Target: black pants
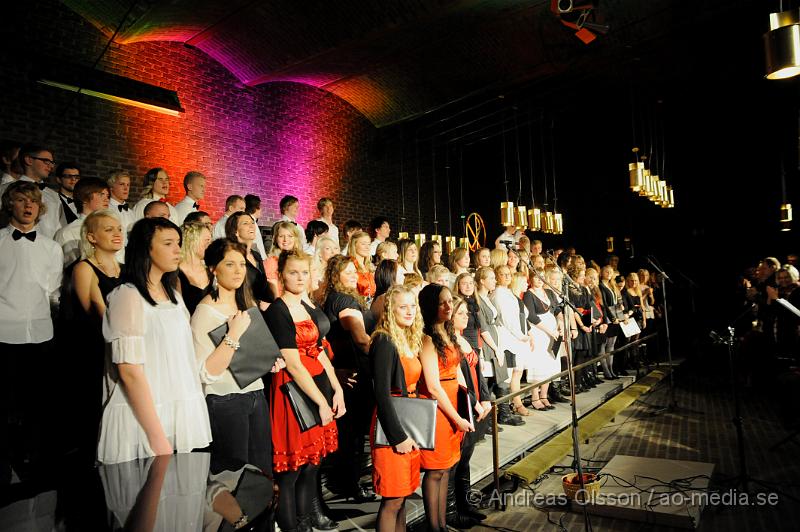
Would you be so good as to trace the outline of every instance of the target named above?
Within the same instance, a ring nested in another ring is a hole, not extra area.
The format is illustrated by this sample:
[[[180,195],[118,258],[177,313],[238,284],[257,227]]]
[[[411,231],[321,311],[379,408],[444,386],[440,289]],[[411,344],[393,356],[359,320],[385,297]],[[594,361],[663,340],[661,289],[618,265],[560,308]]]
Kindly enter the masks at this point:
[[[236,459],[256,466],[267,472],[272,472],[272,447],[269,410],[264,390],[257,390],[245,393],[233,393],[226,395],[210,395],[206,397],[213,439],[212,450],[223,456]]]
[[[465,433],[462,443],[460,460],[451,468],[449,478],[449,487],[448,492],[453,494],[456,512],[464,512],[470,507],[469,492],[471,486],[470,467],[470,461],[473,454],[476,443],[482,438],[482,428],[487,424],[485,420],[477,424],[482,426],[480,430],[477,426],[475,432],[471,432]],[[448,501],[448,508],[451,508],[450,501]]]
[[[34,473],[55,449],[57,429],[54,425],[58,406],[69,401],[69,397],[55,398],[52,393],[56,372],[51,341],[35,344],[12,344],[0,343],[0,350],[7,365],[4,372],[6,377],[4,385],[0,387],[0,418],[4,427],[0,436],[0,476],[5,480],[10,472],[9,466],[13,466],[17,473],[24,477],[28,472]],[[81,415],[77,411],[71,415]]]

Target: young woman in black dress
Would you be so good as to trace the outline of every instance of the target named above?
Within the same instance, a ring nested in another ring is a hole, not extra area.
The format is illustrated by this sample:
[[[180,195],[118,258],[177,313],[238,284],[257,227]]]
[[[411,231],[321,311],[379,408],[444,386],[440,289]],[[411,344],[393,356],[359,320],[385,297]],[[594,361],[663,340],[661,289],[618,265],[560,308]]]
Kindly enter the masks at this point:
[[[211,230],[205,225],[199,222],[183,224],[182,229],[183,238],[181,250],[181,261],[178,271],[178,289],[190,314],[194,313],[196,307],[205,294],[211,279],[204,258],[205,252],[212,240]]]
[[[263,259],[254,248],[254,243],[257,236],[257,227],[251,215],[241,212],[237,212],[230,215],[225,225],[226,237],[231,240],[244,244],[247,250],[247,277],[249,285],[260,309],[264,311],[275,298],[267,280]]]

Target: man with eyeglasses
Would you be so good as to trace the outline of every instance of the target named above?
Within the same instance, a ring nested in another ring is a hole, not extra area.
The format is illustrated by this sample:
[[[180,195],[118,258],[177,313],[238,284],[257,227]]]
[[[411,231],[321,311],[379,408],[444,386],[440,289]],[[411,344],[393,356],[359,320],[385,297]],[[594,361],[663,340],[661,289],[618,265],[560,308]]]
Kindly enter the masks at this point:
[[[60,163],[56,169],[56,180],[59,186],[58,193],[62,208],[63,217],[60,221],[61,226],[65,226],[71,223],[79,217],[79,211],[73,195],[75,186],[80,178],[80,170],[77,164],[73,162]]]
[[[33,144],[26,144],[20,148],[18,159],[22,172],[19,181],[33,182],[38,186],[41,192],[43,202],[46,206],[45,213],[38,222],[37,231],[51,239],[61,227],[61,220],[63,216],[63,209],[57,192],[47,186],[46,180],[56,164],[53,158],[52,152],[42,146]],[[0,186],[0,197],[4,192],[10,183]]]

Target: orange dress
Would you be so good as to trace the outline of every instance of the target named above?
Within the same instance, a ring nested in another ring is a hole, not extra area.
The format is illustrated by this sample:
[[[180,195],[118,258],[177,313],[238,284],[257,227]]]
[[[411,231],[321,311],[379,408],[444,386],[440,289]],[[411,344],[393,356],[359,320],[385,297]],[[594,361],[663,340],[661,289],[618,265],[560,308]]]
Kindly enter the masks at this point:
[[[318,465],[323,457],[337,450],[338,444],[336,420],[324,426],[316,426],[302,433],[295,415],[280,386],[293,379],[287,370],[282,370],[272,376],[269,395],[273,449],[273,462],[274,472],[279,473],[298,470],[301,466],[310,463]],[[296,341],[301,361],[312,377],[320,374],[325,370],[317,358],[319,353],[317,328],[312,319],[295,322],[296,334]]]
[[[440,406],[437,412],[435,450],[421,450],[421,464],[423,469],[432,470],[449,469],[460,460],[463,433],[458,428],[444,413]],[[446,348],[447,359],[444,365],[438,355],[439,375],[441,385],[453,406],[457,407],[457,396],[459,385],[457,378],[457,372],[460,361],[460,356],[457,347],[451,346]],[[423,380],[419,393],[419,397],[432,398]]]
[[[278,282],[278,257],[270,256],[263,260],[263,263],[267,280],[273,282],[277,285],[276,292],[273,297],[277,298],[283,294],[282,285]]]
[[[374,273],[367,271],[363,272],[359,270],[358,264],[354,258],[351,259],[356,266],[357,274],[358,278],[357,283],[357,290],[360,295],[369,298],[374,297],[376,290],[376,284],[375,282]]]
[[[420,487],[420,477],[421,459],[420,450],[416,449],[404,454],[399,453],[391,446],[375,446],[374,441],[375,428],[377,423],[377,408],[373,416],[370,431],[370,440],[373,469],[373,481],[375,492],[383,497],[406,497],[414,493]],[[421,364],[418,358],[399,356],[404,372],[408,397],[416,397],[416,386],[421,374]],[[392,390],[392,396],[401,396],[400,390]]]

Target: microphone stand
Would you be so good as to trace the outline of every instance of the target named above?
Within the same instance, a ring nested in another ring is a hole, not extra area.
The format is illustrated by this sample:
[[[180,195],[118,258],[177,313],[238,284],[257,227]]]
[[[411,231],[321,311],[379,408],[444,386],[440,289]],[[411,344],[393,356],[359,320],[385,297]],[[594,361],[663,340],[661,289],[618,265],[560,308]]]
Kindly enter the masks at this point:
[[[652,415],[657,415],[665,411],[673,412],[679,408],[675,395],[674,376],[674,371],[671,346],[671,340],[668,313],[668,304],[666,288],[666,281],[673,282],[664,270],[658,266],[649,254],[646,258],[647,262],[660,274],[664,315],[665,331],[668,362],[670,367],[669,376],[670,399],[668,405],[653,412]]]
[[[578,286],[557,263],[551,254],[546,253],[562,274],[562,291],[558,290],[534,269],[532,269],[537,277],[556,294],[559,299],[558,305],[564,317],[564,343],[570,383],[571,423],[572,441],[573,445],[574,465],[577,472],[582,494],[586,495],[579,445],[578,423],[575,386],[576,388],[576,380],[572,361],[571,328],[568,311],[573,311],[577,312],[577,308],[569,301],[567,295],[568,283]],[[591,522],[587,508],[588,501],[584,500],[582,506],[584,517],[585,530],[588,532],[592,530]]]

